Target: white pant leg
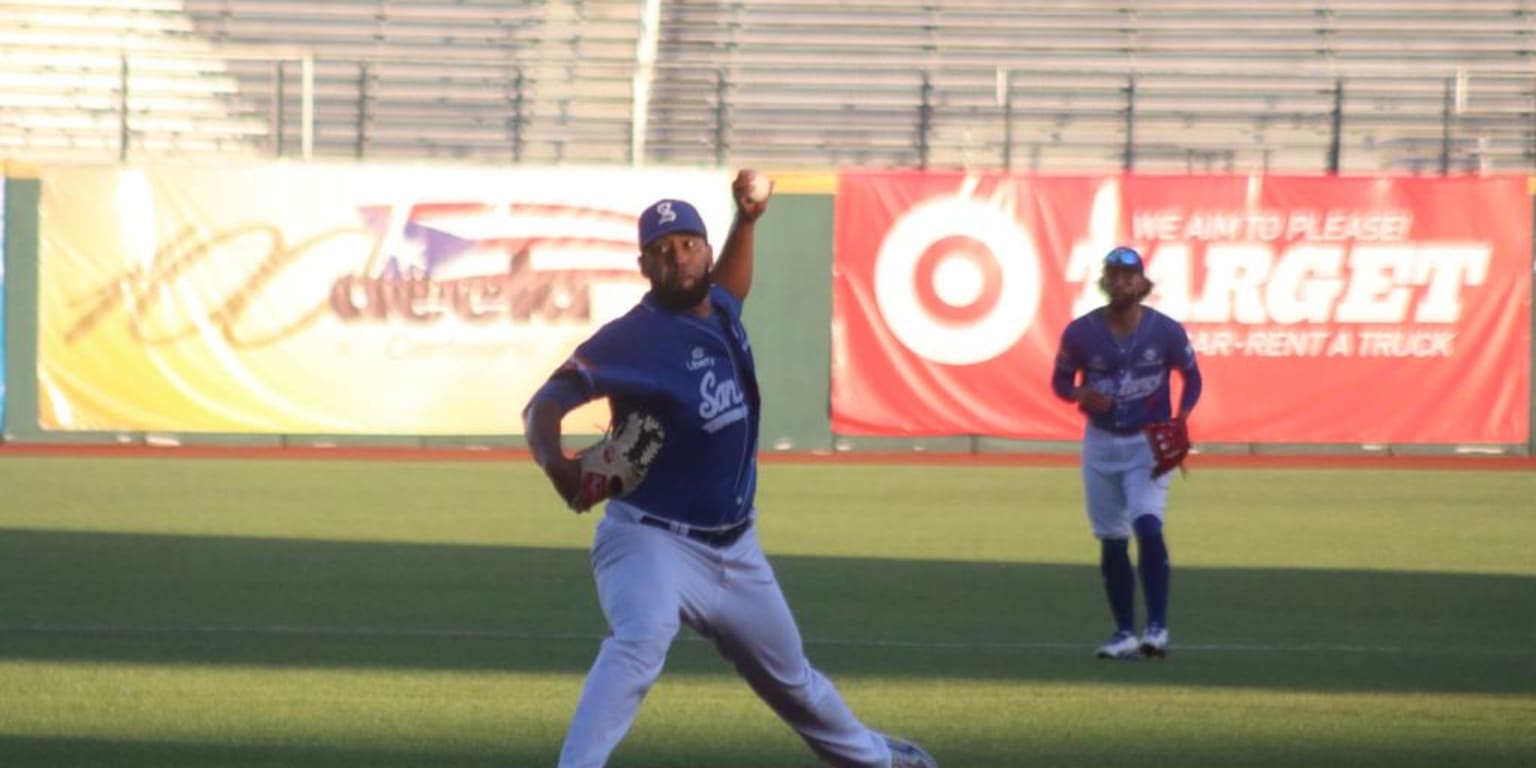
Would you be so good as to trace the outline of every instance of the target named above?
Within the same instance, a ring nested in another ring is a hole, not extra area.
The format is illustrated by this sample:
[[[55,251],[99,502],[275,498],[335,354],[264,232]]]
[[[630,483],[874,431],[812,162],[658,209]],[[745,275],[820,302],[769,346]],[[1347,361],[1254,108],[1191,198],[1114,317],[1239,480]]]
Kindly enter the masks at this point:
[[[673,545],[666,538],[670,533],[606,517],[598,526],[592,556],[599,600],[611,630],[589,672],[560,755],[559,768],[601,768],[630,728],[642,700],[660,674],[671,643],[679,628],[681,574]]]
[[[1117,436],[1089,426],[1083,439],[1081,471],[1086,503],[1086,513],[1093,533],[1097,538],[1126,539],[1131,536],[1124,485],[1123,460],[1119,457],[1123,452],[1117,444]]]
[[[1117,435],[1089,426],[1085,433],[1082,448],[1082,472],[1088,519],[1097,538],[1131,538],[1133,534],[1132,522],[1137,517],[1148,514],[1163,518],[1171,473],[1156,479],[1151,479],[1151,470],[1155,464],[1150,445],[1142,434]]]
[[[731,662],[756,693],[824,760],[839,768],[887,768],[892,758],[882,735],[866,727],[850,710],[830,680],[809,664],[796,622],[753,528],[724,552],[725,591],[700,632],[712,638],[721,654]]]
[[[1128,519],[1133,522],[1140,516],[1150,515],[1162,520],[1165,512],[1167,495],[1173,472],[1166,473],[1155,479],[1151,477],[1151,471],[1156,462],[1150,460],[1150,448],[1147,448],[1149,459],[1144,465],[1139,464],[1125,474],[1123,483]]]

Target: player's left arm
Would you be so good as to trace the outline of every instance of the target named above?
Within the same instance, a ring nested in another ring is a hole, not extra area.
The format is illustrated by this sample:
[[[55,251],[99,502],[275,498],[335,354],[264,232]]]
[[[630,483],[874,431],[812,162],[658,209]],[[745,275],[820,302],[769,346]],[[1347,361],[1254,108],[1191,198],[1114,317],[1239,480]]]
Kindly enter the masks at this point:
[[[712,272],[713,282],[728,291],[739,301],[744,301],[751,288],[755,255],[755,224],[767,209],[767,198],[753,200],[750,193],[756,172],[748,169],[742,169],[732,183],[732,194],[737,211],[731,227]]]
[[[1173,367],[1180,372],[1183,382],[1179,406],[1174,418],[1179,421],[1185,421],[1200,399],[1203,389],[1203,379],[1194,350],[1184,329],[1179,325],[1178,341],[1175,354],[1170,358]]]

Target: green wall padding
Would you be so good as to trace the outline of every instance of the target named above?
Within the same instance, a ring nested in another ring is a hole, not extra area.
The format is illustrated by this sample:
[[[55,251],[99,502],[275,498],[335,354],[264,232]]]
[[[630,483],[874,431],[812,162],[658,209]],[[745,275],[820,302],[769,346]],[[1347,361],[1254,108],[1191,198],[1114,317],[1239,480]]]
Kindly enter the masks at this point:
[[[830,398],[831,284],[833,207],[830,195],[777,195],[758,229],[753,289],[746,304],[745,320],[754,349],[764,401],[761,450],[830,450],[831,444],[829,409]]]

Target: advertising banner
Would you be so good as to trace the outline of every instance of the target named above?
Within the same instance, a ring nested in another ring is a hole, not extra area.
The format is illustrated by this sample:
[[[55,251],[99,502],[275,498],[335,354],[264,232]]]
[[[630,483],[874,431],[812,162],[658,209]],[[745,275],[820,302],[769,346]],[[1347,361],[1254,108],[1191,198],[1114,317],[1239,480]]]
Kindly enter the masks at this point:
[[[0,176],[0,425],[4,424],[6,401],[6,339],[7,335],[5,305],[6,226],[5,215],[5,187],[4,178]]]
[[[280,165],[254,168],[50,169],[41,172],[39,410],[44,429],[255,433],[520,434],[520,408],[582,338],[632,306],[648,287],[637,268],[636,215],[658,197],[678,197],[697,203],[715,240],[725,237],[733,211],[725,172],[561,168],[528,170]],[[608,418],[589,405],[567,423],[579,431],[599,432]]]
[[[1097,285],[1102,255],[1119,243],[1142,251],[1155,289],[1146,303],[1185,323],[1205,377],[1205,395],[1191,423],[1196,440],[1221,442],[1368,443],[1523,443],[1529,438],[1531,218],[1524,177],[1372,178],[1225,176],[1135,176],[1027,177],[963,173],[861,172],[842,175],[837,201],[834,270],[832,424],[838,434],[921,436],[974,434],[1037,439],[1071,439],[1081,434],[1082,417],[1051,394],[1048,383],[1061,331],[1071,319],[1105,303]]]

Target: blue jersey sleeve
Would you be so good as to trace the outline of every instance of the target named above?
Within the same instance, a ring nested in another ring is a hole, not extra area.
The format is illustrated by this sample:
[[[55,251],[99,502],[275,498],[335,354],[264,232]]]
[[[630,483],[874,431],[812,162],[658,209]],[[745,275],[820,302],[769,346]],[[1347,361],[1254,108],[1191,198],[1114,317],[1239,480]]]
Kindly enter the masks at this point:
[[[568,369],[581,377],[590,393],[589,399],[602,398],[621,399],[650,396],[658,389],[658,381],[673,375],[656,358],[658,348],[654,335],[672,333],[670,322],[662,312],[646,301],[627,314],[607,324],[577,348],[562,370]],[[712,286],[709,295],[715,307],[724,313],[730,324],[739,324],[743,304],[728,291],[718,286]]]
[[[732,322],[740,322],[743,309],[743,303],[727,290],[717,285],[711,287],[710,296],[715,306],[724,310]]]
[[[1081,366],[1074,353],[1072,339],[1075,324],[1069,324],[1062,334],[1051,378],[1051,388],[1058,398],[1067,401],[1073,401],[1073,391],[1076,385],[1076,375]]]
[[[1180,324],[1175,324],[1176,332],[1176,343],[1175,348],[1169,358],[1171,367],[1180,371],[1183,381],[1179,413],[1189,414],[1198,402],[1203,389],[1203,378],[1199,369],[1195,352],[1188,338],[1187,332]]]
[[[650,345],[645,343],[644,338],[647,329],[632,313],[605,326],[577,348],[562,370],[571,370],[582,378],[593,398],[620,397],[647,391],[653,388],[656,375]]]
[[[534,404],[544,400],[551,400],[558,404],[561,413],[567,413],[593,398],[587,382],[572,371],[563,366],[555,372],[532,397],[524,410],[525,417],[531,411]]]

